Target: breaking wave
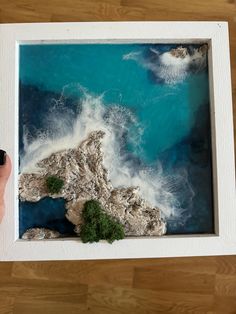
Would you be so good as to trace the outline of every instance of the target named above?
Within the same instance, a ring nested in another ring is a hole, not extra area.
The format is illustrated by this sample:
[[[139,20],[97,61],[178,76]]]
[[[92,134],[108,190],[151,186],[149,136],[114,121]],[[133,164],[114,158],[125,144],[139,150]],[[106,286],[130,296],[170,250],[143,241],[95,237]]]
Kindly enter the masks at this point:
[[[197,48],[191,47],[189,51],[185,48],[180,47],[180,49],[186,49],[187,53],[184,57],[176,57],[169,51],[165,52],[161,52],[154,48],[149,48],[147,55],[140,51],[134,51],[124,55],[122,60],[133,60],[151,72],[155,78],[156,82],[162,82],[168,84],[176,84],[184,81],[188,77],[190,73],[197,73],[202,71],[206,69],[207,63],[207,53],[203,53]]]
[[[67,149],[77,147],[92,131],[101,130],[105,132],[105,136],[103,140],[102,146],[104,157],[104,165],[108,172],[109,178],[114,187],[120,187],[139,186],[140,190],[140,195],[152,205],[160,208],[166,217],[175,216],[181,216],[184,210],[179,201],[181,195],[185,195],[189,203],[189,211],[194,193],[188,181],[188,175],[186,171],[181,169],[173,175],[167,174],[164,171],[161,164],[157,161],[155,165],[148,166],[143,163],[140,157],[142,153],[142,139],[143,129],[133,112],[128,109],[116,104],[104,105],[104,95],[93,95],[80,85],[76,85],[80,95],[80,101],[78,102],[79,110],[73,121],[71,111],[67,106],[63,105],[63,100],[67,90],[70,86],[65,87],[59,100],[54,100],[54,105],[45,119],[45,131],[38,131],[37,136],[33,138],[25,126],[23,135],[24,151],[20,159],[20,169],[21,173],[26,172],[30,173],[40,171],[37,167],[37,162],[56,152]],[[62,110],[58,110],[59,106]]]

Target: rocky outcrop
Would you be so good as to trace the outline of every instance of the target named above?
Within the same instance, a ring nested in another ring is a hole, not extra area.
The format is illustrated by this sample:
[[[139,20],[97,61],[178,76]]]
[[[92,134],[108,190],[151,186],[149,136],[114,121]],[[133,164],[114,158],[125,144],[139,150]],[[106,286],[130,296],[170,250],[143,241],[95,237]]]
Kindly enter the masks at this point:
[[[29,229],[22,235],[22,239],[27,240],[35,240],[52,239],[58,238],[60,237],[60,233],[56,231],[44,228],[33,228]]]
[[[207,54],[208,50],[208,45],[206,44],[204,44],[198,48],[198,52],[203,56],[205,56]]]
[[[170,50],[170,54],[173,56],[177,58],[182,58],[182,59],[186,57],[189,53],[188,54],[188,49],[180,46],[181,47],[178,47],[174,49],[174,48]]]
[[[19,194],[22,201],[38,202],[41,198],[48,196],[55,198],[61,197],[65,199],[67,211],[66,215],[67,219],[75,225],[75,232],[79,235],[82,222],[81,214],[85,201],[93,199],[98,200],[103,206],[105,211],[122,223],[125,229],[125,234],[134,236],[149,235],[163,235],[166,231],[166,224],[161,218],[161,213],[159,208],[154,208],[141,198],[137,187],[119,188],[114,188],[109,180],[107,171],[103,165],[102,140],[105,132],[99,131],[93,131],[77,148],[61,151],[53,154],[47,158],[40,161],[37,165],[39,170],[38,173],[24,173],[19,175]],[[45,178],[50,175],[55,175],[64,180],[64,185],[59,194],[52,194],[48,193],[45,183]]]
[[[180,46],[176,48],[174,48],[170,50],[170,54],[175,57],[178,58],[184,59],[186,56],[191,55],[197,54],[201,55],[198,57],[202,57],[206,55],[208,50],[208,45],[206,44],[204,44],[199,47],[200,48],[195,48],[192,53],[190,52],[189,52],[188,48]]]

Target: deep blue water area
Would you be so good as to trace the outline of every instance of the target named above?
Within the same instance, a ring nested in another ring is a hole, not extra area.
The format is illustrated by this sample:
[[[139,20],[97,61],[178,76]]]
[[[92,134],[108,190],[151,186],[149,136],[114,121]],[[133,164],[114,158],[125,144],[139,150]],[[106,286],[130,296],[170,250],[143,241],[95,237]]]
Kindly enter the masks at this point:
[[[73,231],[74,225],[69,222],[65,217],[65,200],[60,198],[56,199],[53,199],[49,197],[46,197],[41,200],[35,203],[31,202],[20,202],[19,211],[20,228],[19,230],[20,238],[26,230],[30,228],[35,228],[39,227],[40,228],[45,227],[50,229],[59,231],[62,235],[67,236],[75,236],[75,233]]]
[[[189,195],[189,191],[182,186],[182,191],[186,190],[185,197],[180,198],[181,204],[181,208],[185,209],[185,214],[189,216],[183,226],[180,220],[170,218],[168,222],[168,234],[180,234],[184,232],[187,233],[214,233],[214,214],[212,209],[214,204],[213,203],[212,178],[212,171],[211,162],[212,158],[211,149],[211,139],[210,134],[208,131],[210,127],[209,121],[210,121],[208,106],[205,105],[200,107],[196,115],[196,121],[189,136],[184,139],[168,150],[163,153],[160,159],[166,172],[172,173],[181,168],[187,170],[190,185],[191,185],[194,196]]]
[[[60,130],[65,129],[65,125],[59,122],[62,116],[68,116],[64,122],[68,131],[73,130],[73,125],[77,118],[81,114],[82,90],[94,97],[102,95],[105,116],[113,106],[119,106],[131,112],[136,118],[137,123],[130,121],[129,130],[125,136],[125,144],[126,158],[132,159],[133,165],[143,164],[154,169],[157,162],[161,163],[165,175],[180,174],[183,170],[188,179],[185,186],[177,186],[176,197],[183,213],[181,217],[168,217],[168,234],[195,233],[214,233],[213,212],[210,117],[209,112],[209,92],[208,71],[207,67],[198,71],[193,72],[189,69],[176,71],[176,81],[169,83],[163,77],[163,71],[158,65],[159,55],[179,45],[153,44],[83,44],[45,45],[20,45],[20,77],[19,140],[20,160],[26,153],[25,138],[26,134],[29,143],[33,143],[39,133],[46,134],[50,137],[60,134]],[[63,199],[54,200],[46,198],[37,203],[20,202],[20,235],[29,227],[42,226],[55,229],[65,234],[72,234],[71,226],[63,217],[65,209]],[[51,115],[58,120],[58,129],[50,127],[50,119]],[[141,129],[140,135],[135,143],[129,136]],[[192,51],[199,45],[182,45]],[[184,73],[183,80],[177,76]]]

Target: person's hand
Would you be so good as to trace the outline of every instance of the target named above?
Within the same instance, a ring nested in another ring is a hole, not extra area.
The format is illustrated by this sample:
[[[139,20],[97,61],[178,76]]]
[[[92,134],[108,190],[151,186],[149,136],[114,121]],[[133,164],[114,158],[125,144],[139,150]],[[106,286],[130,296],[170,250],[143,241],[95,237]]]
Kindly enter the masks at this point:
[[[4,196],[6,184],[8,180],[9,176],[11,172],[11,162],[9,157],[6,153],[6,152],[0,149],[0,223],[4,215],[5,206],[4,203]]]

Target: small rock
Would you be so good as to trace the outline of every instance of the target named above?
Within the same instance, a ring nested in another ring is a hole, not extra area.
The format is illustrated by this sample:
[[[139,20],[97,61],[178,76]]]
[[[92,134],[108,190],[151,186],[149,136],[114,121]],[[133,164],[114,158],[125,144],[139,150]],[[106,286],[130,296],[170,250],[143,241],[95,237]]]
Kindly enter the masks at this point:
[[[208,49],[208,45],[206,44],[203,45],[198,48],[198,50],[202,55],[203,56],[207,54]]]
[[[22,236],[22,239],[27,240],[35,240],[52,239],[58,238],[60,237],[60,233],[54,230],[52,230],[44,228],[30,228],[32,229],[28,229]]]
[[[170,52],[171,55],[177,58],[182,58],[182,59],[186,57],[189,53],[188,54],[188,49],[180,46],[180,47],[175,48],[177,49],[171,49]]]

